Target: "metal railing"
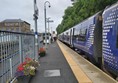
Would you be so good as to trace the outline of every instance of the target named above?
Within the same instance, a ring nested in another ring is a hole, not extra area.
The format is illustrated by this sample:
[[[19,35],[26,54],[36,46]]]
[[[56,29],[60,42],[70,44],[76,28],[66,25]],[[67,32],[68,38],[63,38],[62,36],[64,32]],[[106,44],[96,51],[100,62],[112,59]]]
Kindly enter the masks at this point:
[[[18,65],[24,61],[25,57],[29,57],[34,59],[35,57],[35,36],[34,34],[22,33],[13,32],[5,31],[0,31],[0,83],[5,83],[14,78],[15,76],[16,69]]]

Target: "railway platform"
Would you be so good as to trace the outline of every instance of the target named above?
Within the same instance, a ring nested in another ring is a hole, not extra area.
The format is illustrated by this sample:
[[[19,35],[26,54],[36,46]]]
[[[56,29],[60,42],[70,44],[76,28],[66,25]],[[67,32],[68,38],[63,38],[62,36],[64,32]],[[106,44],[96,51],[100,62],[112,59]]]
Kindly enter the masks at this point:
[[[47,47],[47,51],[46,56],[42,57],[39,58],[39,61],[40,65],[36,74],[31,80],[30,83],[118,83],[112,78],[102,71],[96,67],[88,61],[82,57],[77,53],[75,52],[71,49],[59,41],[53,43],[48,45]]]
[[[47,47],[47,51],[46,56],[42,57],[39,58],[39,61],[40,65],[36,74],[37,75],[33,77],[30,83],[78,83],[72,71],[65,58],[63,55],[63,54],[60,49],[57,43],[55,42],[51,44],[48,44]]]

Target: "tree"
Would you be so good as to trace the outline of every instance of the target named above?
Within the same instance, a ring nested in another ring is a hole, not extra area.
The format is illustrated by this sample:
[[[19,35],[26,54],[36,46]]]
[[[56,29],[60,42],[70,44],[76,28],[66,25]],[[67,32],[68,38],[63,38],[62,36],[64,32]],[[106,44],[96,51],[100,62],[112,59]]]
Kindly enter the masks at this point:
[[[85,19],[100,11],[101,10],[105,9],[106,6],[111,5],[116,2],[118,1],[116,0],[77,0],[74,4],[73,2],[73,6],[68,7],[65,11],[65,13],[63,17],[63,19],[61,23],[61,25],[60,23],[56,29],[58,34],[62,33],[64,31],[72,27],[73,26],[74,26]]]

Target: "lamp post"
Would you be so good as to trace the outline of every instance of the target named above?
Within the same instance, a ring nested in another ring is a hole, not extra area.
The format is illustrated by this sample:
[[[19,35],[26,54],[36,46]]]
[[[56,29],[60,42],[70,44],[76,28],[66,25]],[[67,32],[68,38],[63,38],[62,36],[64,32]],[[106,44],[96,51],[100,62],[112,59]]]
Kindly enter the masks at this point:
[[[48,28],[48,34],[49,32],[49,21],[50,17],[47,18]]]
[[[50,16],[48,19],[47,17],[48,28],[48,32],[50,32],[49,29],[50,31],[49,26],[50,21],[51,22],[55,22],[52,20],[50,20]]]
[[[49,7],[48,5],[49,9],[51,6],[50,7],[50,2],[48,1],[47,0],[44,4],[44,13],[45,25],[45,48],[47,48],[47,32],[46,19],[46,5],[48,2]]]
[[[37,25],[38,13],[38,9],[36,4],[36,0],[34,0],[34,15],[33,13],[35,24],[35,52],[34,53],[36,61],[38,58],[38,38]]]
[[[52,26],[51,28],[51,35],[52,33]]]

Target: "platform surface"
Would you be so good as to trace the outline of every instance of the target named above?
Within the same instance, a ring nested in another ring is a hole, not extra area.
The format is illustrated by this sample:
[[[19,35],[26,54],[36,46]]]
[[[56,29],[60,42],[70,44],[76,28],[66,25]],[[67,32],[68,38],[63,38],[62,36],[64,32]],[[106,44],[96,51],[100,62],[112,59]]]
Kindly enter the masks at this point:
[[[47,55],[44,57],[40,57],[39,61],[40,65],[36,74],[37,75],[33,77],[30,83],[78,83],[78,80],[77,82],[76,78],[73,73],[71,69],[64,56],[63,55],[63,54],[60,49],[57,43],[55,42],[53,43],[48,45],[47,48],[48,48],[47,51]]]
[[[40,65],[36,74],[37,75],[33,77],[30,83],[118,83],[112,78],[96,67],[88,61],[85,59],[80,55],[62,43],[63,42],[58,41],[48,45],[47,48],[47,55],[44,57],[40,57],[39,61]]]

